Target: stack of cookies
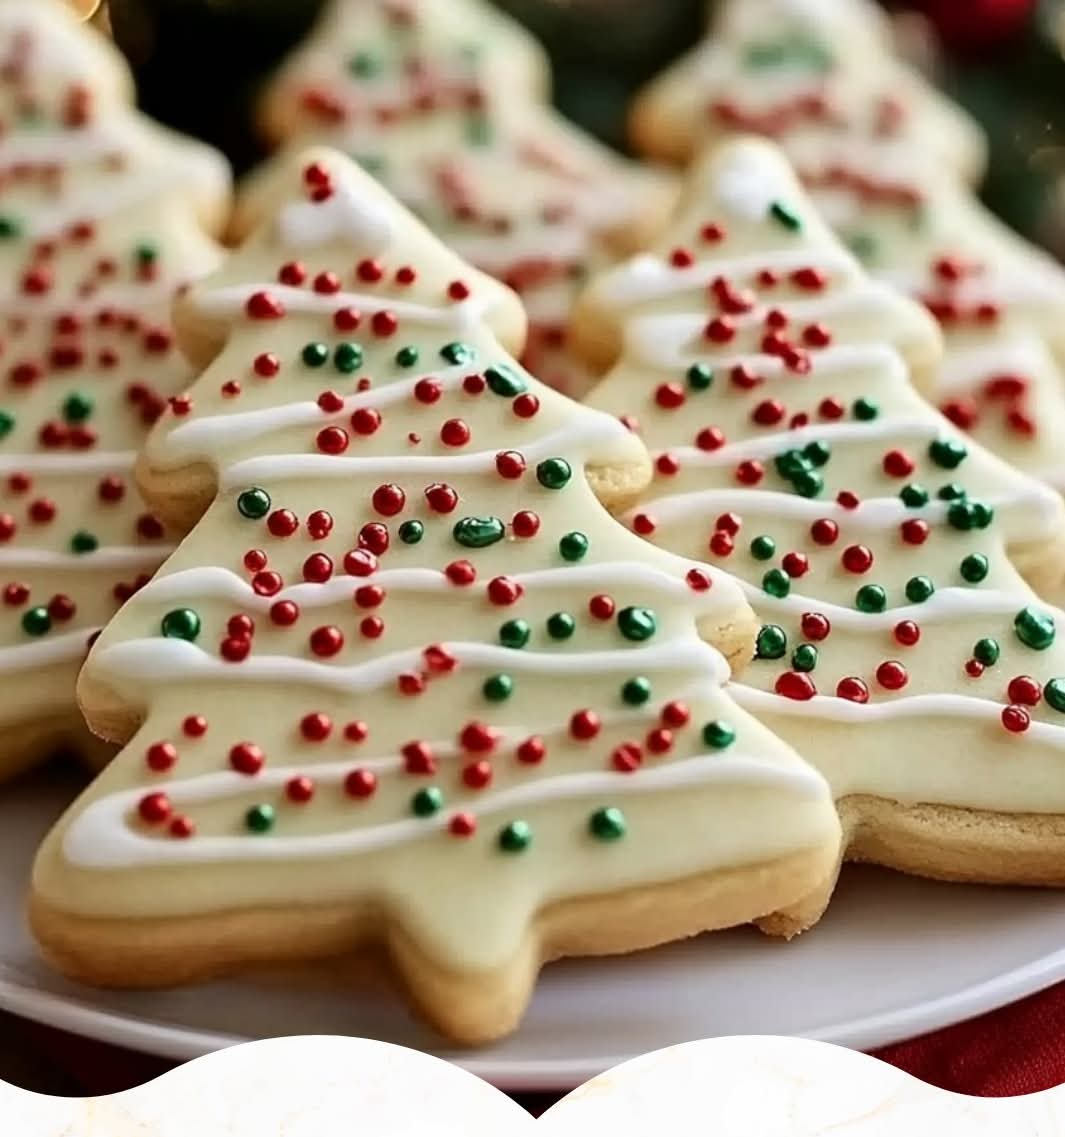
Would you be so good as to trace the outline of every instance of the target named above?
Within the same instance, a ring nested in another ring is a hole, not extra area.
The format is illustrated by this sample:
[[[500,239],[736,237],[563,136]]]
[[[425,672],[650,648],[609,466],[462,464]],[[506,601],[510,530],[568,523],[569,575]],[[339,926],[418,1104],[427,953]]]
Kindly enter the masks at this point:
[[[0,0],[0,46],[8,52],[0,208],[17,291],[7,302],[8,587],[12,683],[12,716],[46,692],[45,720],[73,729],[75,697],[92,733],[119,748],[39,848],[29,892],[31,927],[47,960],[68,978],[96,985],[146,989],[350,955],[393,978],[427,1020],[458,1043],[485,1043],[517,1030],[543,964],[561,956],[618,954],[741,923],[789,938],[820,919],[846,858],[945,880],[1065,885],[1065,650],[1056,638],[1065,616],[1040,596],[1061,580],[1065,501],[964,431],[984,423],[932,405],[965,352],[1037,342],[1053,371],[1053,314],[1033,299],[990,317],[967,290],[1022,257],[1054,284],[1056,269],[999,231],[961,256],[955,322],[943,297],[900,279],[932,255],[913,235],[873,227],[919,191],[865,180],[867,241],[818,208],[854,188],[843,152],[935,154],[956,201],[981,162],[978,132],[887,54],[885,23],[861,0],[748,0],[725,9],[721,34],[656,86],[636,110],[636,135],[669,159],[694,158],[672,220],[662,221],[669,180],[603,153],[544,107],[545,66],[528,38],[475,0],[343,0],[277,78],[262,117],[283,151],[250,181],[228,230],[239,245],[224,259],[209,238],[226,185],[216,158],[139,120],[111,55],[55,4]],[[44,756],[58,739],[29,723],[23,755]],[[919,212],[936,235],[938,222],[931,184]],[[49,111],[56,66],[73,86]],[[47,161],[35,150],[50,128],[63,143]],[[579,389],[602,374],[582,406],[557,388]],[[83,565],[103,573],[82,598]]]

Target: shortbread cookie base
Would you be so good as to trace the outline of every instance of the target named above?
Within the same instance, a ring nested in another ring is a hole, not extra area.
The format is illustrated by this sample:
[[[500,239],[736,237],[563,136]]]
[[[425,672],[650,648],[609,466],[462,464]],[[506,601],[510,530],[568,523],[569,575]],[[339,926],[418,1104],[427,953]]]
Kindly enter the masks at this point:
[[[819,897],[834,869],[834,852],[819,847],[763,864],[720,871],[675,882],[557,903],[541,912],[523,953],[505,968],[474,974],[455,974],[423,956],[407,938],[392,932],[387,947],[403,985],[426,1020],[446,1036],[465,1045],[485,1044],[507,1035],[517,1027],[542,964],[563,956],[624,954],[742,922],[749,915],[752,894],[763,897],[767,913],[806,892]],[[376,909],[308,905],[294,922],[292,910],[259,909],[153,921],[114,921],[73,917],[54,909],[33,895],[29,920],[50,962],[68,978],[101,987],[152,988],[204,981],[242,968],[334,957],[345,953],[377,955],[371,939],[383,925]]]
[[[850,795],[837,803],[846,838],[845,862],[873,864],[928,879],[954,883],[1040,887],[1065,887],[1065,816],[1046,814],[1005,814],[933,804],[909,805],[869,795]],[[835,887],[837,872],[828,877],[820,894],[812,892],[803,903],[784,913],[776,913],[756,923],[767,934],[791,938],[816,924],[827,907]]]

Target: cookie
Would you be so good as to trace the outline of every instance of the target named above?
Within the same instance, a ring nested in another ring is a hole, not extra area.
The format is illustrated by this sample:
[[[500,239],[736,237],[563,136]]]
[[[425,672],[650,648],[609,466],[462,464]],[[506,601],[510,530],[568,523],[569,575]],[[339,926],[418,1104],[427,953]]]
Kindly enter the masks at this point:
[[[738,133],[755,133],[776,138],[788,136],[886,138],[907,144],[913,158],[949,169],[963,179],[975,181],[984,170],[986,145],[981,131],[968,116],[892,55],[889,25],[875,4],[858,0],[724,0],[710,36],[655,79],[638,96],[631,115],[631,135],[641,152],[665,161],[688,162],[701,147]]]
[[[262,964],[383,951],[416,1007],[451,1039],[469,1044],[503,1036],[518,1024],[542,962],[564,955],[617,953],[782,911],[789,920],[823,891],[838,858],[839,824],[826,782],[721,692],[729,668],[712,643],[741,664],[752,652],[753,617],[728,576],[644,543],[611,518],[640,492],[652,473],[642,443],[616,419],[575,405],[523,371],[493,334],[514,324],[517,299],[500,284],[464,265],[363,172],[334,151],[312,150],[276,216],[214,275],[185,293],[178,314],[204,350],[205,372],[151,434],[143,480],[154,506],[206,512],[156,577],[126,605],[97,641],[81,675],[79,697],[92,728],[126,747],[46,838],[34,868],[32,924],[48,958],[71,978],[124,987],[168,985]]]
[[[942,324],[946,351],[931,393],[940,409],[962,429],[1019,468],[1065,488],[1065,469],[1056,442],[1065,428],[1065,379],[1059,367],[1065,356],[1065,273],[1053,258],[1024,241],[985,209],[965,187],[932,165],[914,164],[892,144],[790,145],[786,147],[819,210],[872,274],[923,302]]]
[[[128,80],[103,37],[79,24],[62,3],[0,4],[0,332],[4,384],[0,405],[0,719],[5,739],[0,755],[0,780],[63,746],[72,746],[96,762],[103,752],[85,729],[75,704],[75,679],[92,636],[164,559],[174,540],[139,499],[133,482],[134,457],[155,418],[194,375],[178,353],[169,323],[172,295],[183,283],[217,265],[220,252],[199,226],[225,201],[227,177],[222,159],[197,144],[175,141],[137,116],[123,101],[130,96]]]
[[[224,158],[208,146],[170,131],[132,109],[132,83],[121,55],[103,35],[80,23],[67,5],[57,0],[43,0],[29,4],[0,0],[0,253],[2,265],[20,237],[37,242],[51,241],[82,220],[99,222],[149,204],[178,199],[184,212],[191,209],[205,229],[218,231],[229,207],[230,173]]]
[[[1065,734],[1065,647],[1056,636],[1065,614],[1043,603],[1018,570],[1038,581],[1061,574],[1065,509],[1058,494],[971,442],[912,389],[898,344],[925,319],[920,307],[870,281],[819,220],[782,154],[767,141],[739,140],[708,154],[696,174],[687,208],[661,245],[594,284],[591,297],[626,325],[625,354],[588,402],[633,424],[655,457],[656,479],[624,520],[653,544],[686,556],[701,556],[735,576],[762,620],[755,661],[727,691],[826,775],[838,799],[851,857],[947,880],[1065,885],[1065,785],[1060,776]]]
[[[291,56],[267,90],[260,119],[266,135],[277,143],[347,124],[374,137],[378,127],[448,110],[475,121],[476,104],[484,89],[507,91],[514,100],[543,101],[550,92],[550,68],[546,54],[533,35],[484,0],[330,0],[309,40]]]
[[[481,4],[465,3],[458,10],[432,1],[406,5],[410,18],[397,24],[390,3],[364,0],[334,5],[313,37],[291,59],[267,93],[262,114],[267,133],[288,139],[288,149],[249,180],[236,213],[235,234],[239,239],[258,221],[272,181],[286,182],[308,139],[342,150],[359,162],[468,261],[520,292],[530,316],[529,341],[522,362],[542,379],[574,396],[584,393],[592,379],[567,349],[567,324],[574,299],[589,273],[608,264],[615,253],[635,251],[660,230],[673,206],[676,186],[672,177],[628,162],[591,139],[538,100],[534,84],[523,82],[522,52],[480,19]]]

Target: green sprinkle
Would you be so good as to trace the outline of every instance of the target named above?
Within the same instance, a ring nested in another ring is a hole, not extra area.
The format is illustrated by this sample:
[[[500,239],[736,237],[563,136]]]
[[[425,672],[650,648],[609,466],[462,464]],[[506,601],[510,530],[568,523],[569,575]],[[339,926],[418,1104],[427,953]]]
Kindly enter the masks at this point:
[[[791,666],[793,670],[800,672],[809,672],[815,670],[818,660],[818,649],[813,644],[803,643],[796,648],[791,657]]]
[[[853,233],[848,239],[847,243],[852,252],[861,260],[868,264],[876,257],[879,247],[879,242],[873,234],[866,232]]]
[[[806,498],[815,498],[824,490],[824,479],[818,474],[810,471],[797,474],[792,480],[792,485],[798,494]]]
[[[967,583],[974,584],[979,583],[986,579],[989,572],[989,564],[988,559],[984,554],[975,553],[967,556],[960,563],[959,570],[962,577]]]
[[[465,124],[465,132],[467,140],[473,146],[484,146],[488,145],[492,137],[491,123],[487,115],[481,114],[471,114]]]
[[[506,852],[523,852],[531,845],[533,838],[532,830],[528,823],[522,820],[518,820],[509,823],[499,832],[498,843],[501,849]]]
[[[829,445],[823,441],[815,440],[806,445],[803,449],[803,454],[810,463],[815,467],[822,467],[827,464],[831,455],[831,451]]]
[[[915,483],[904,486],[901,490],[899,496],[902,502],[909,508],[921,508],[928,504],[930,496],[927,490],[918,484]]]
[[[164,637],[184,639],[191,642],[197,638],[201,629],[201,621],[199,615],[193,610],[189,608],[182,608],[169,611],[161,620],[161,632]]]
[[[1043,693],[1046,703],[1053,709],[1059,712],[1065,712],[1065,679],[1053,678],[1044,685]]]
[[[159,252],[157,246],[150,243],[144,242],[137,245],[134,252],[135,257],[138,262],[149,265],[154,263],[158,258]]]
[[[373,55],[365,51],[359,51],[349,58],[347,66],[350,73],[359,78],[366,78],[375,74],[379,69],[378,61]]]
[[[530,639],[531,631],[530,627],[526,621],[519,619],[513,619],[501,625],[499,631],[499,639],[502,646],[514,649],[524,648]]]
[[[454,539],[458,544],[468,548],[485,548],[502,540],[505,535],[505,525],[501,519],[494,517],[480,518],[468,517],[460,520],[455,524],[452,531]]]
[[[967,493],[965,489],[957,483],[945,483],[937,492],[937,499],[945,501],[963,501],[967,499]]]
[[[1000,656],[1000,646],[994,638],[982,638],[975,643],[973,650],[973,657],[979,662],[986,666],[992,666],[997,663]]]
[[[237,508],[241,515],[249,519],[260,519],[268,513],[271,507],[271,498],[265,490],[254,487],[240,493],[237,500]]]
[[[929,456],[933,462],[945,469],[955,469],[967,458],[967,449],[961,442],[954,440],[935,440],[929,447]]]
[[[736,733],[732,726],[719,719],[708,723],[703,727],[702,736],[704,744],[716,750],[726,749],[735,741]]]
[[[245,813],[245,823],[248,830],[257,833],[264,833],[273,828],[276,818],[275,811],[272,805],[262,803],[252,807]]]
[[[505,364],[497,364],[485,369],[484,376],[489,389],[497,395],[512,398],[526,391],[527,385],[524,379]]]
[[[73,423],[80,423],[86,421],[91,415],[94,408],[93,400],[87,395],[79,392],[74,392],[67,397],[63,404],[62,411],[65,421]]]
[[[927,576],[919,575],[909,579],[905,586],[905,594],[908,600],[914,603],[922,603],[929,599],[935,592],[934,582]]]
[[[395,361],[398,366],[405,368],[413,366],[418,362],[419,357],[419,353],[417,348],[413,346],[405,346],[398,351],[395,356]]]
[[[762,579],[762,589],[768,595],[780,599],[789,595],[791,582],[787,574],[780,569],[774,568],[765,573]]]
[[[334,366],[338,372],[345,374],[351,374],[361,366],[363,361],[363,349],[359,344],[351,342],[340,343],[335,349],[333,356]]]
[[[873,401],[864,397],[859,397],[852,405],[852,413],[854,418],[860,421],[870,421],[876,419],[879,414],[879,406]]]
[[[461,365],[471,362],[475,357],[474,349],[469,345],[459,342],[453,342],[443,346],[440,350],[440,356],[447,362],[454,365]]]
[[[621,691],[622,700],[628,705],[637,706],[646,703],[650,698],[652,691],[651,683],[646,677],[638,676],[630,679],[623,684]]]
[[[412,812],[417,816],[422,817],[432,816],[442,808],[444,801],[442,791],[437,787],[431,786],[419,789],[412,797],[410,803]]]
[[[39,636],[46,634],[52,628],[52,622],[47,607],[39,606],[27,610],[22,616],[21,623],[23,629],[28,635]]]
[[[419,543],[422,539],[424,535],[424,525],[421,521],[415,520],[410,520],[401,524],[397,532],[400,541],[405,544],[412,545]]]
[[[703,363],[696,363],[689,367],[686,374],[688,385],[695,390],[705,390],[711,387],[714,377],[714,372],[709,366]]]
[[[603,841],[610,841],[617,840],[625,836],[627,828],[625,817],[621,810],[615,807],[606,807],[595,811],[589,818],[589,831],[596,838]]]
[[[0,438],[4,438],[14,429],[16,422],[15,417],[8,412],[4,411],[0,411]]]
[[[774,468],[781,477],[790,480],[799,474],[809,472],[812,465],[799,449],[789,449],[776,456],[774,460]]]
[[[802,227],[802,223],[798,214],[782,202],[774,201],[769,208],[769,216],[787,230],[797,233]]]
[[[501,673],[487,678],[483,684],[482,691],[484,697],[490,701],[497,702],[505,701],[512,694],[514,686],[512,678],[508,674]]]
[[[574,633],[576,626],[575,620],[569,613],[559,612],[551,615],[546,622],[546,627],[549,635],[554,639],[560,640],[570,638]]]
[[[99,546],[99,540],[95,535],[85,530],[79,530],[70,538],[70,547],[72,552],[76,554],[85,554],[93,552],[97,550]]]
[[[626,607],[618,612],[617,621],[620,632],[628,640],[640,642],[650,639],[657,630],[657,620],[653,611],[643,607]]]
[[[869,614],[881,613],[885,610],[887,602],[886,592],[881,586],[874,584],[867,584],[858,589],[855,599],[856,606],[859,611]]]
[[[975,526],[978,529],[985,529],[989,527],[992,522],[994,517],[994,513],[993,509],[982,502],[971,502]]]
[[[302,361],[306,366],[316,368],[323,366],[329,359],[329,350],[326,344],[318,342],[313,342],[305,345],[301,353]]]
[[[759,535],[752,539],[750,546],[750,555],[757,560],[764,561],[771,559],[774,556],[776,549],[775,541],[768,535]]]
[[[536,474],[539,484],[546,488],[556,490],[565,487],[572,477],[572,471],[570,465],[564,458],[549,458],[539,463],[536,468]]]
[[[770,660],[782,658],[787,649],[787,635],[781,627],[769,624],[762,626],[756,638],[756,658]]]
[[[7,240],[16,238],[20,236],[22,232],[22,225],[14,218],[8,215],[4,215],[0,217],[0,240]]]
[[[559,542],[559,553],[566,561],[575,562],[581,560],[587,553],[589,549],[589,541],[586,535],[578,531],[574,531],[563,535]]]
[[[969,531],[976,527],[976,512],[972,503],[962,500],[952,502],[948,508],[946,518],[949,525],[953,528],[960,531]]]
[[[1030,608],[1024,608],[1014,619],[1015,632],[1019,640],[1032,649],[1041,651],[1051,646],[1055,638],[1055,626],[1053,618]]]

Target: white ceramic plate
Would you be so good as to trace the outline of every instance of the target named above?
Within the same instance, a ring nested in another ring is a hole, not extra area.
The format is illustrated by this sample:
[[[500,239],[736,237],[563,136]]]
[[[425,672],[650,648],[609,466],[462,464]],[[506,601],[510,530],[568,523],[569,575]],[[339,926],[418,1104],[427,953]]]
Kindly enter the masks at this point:
[[[96,992],[63,982],[37,960],[22,915],[24,883],[37,841],[76,789],[54,775],[4,790],[0,806],[0,1007],[61,1029],[170,1058],[184,1059],[239,1042],[277,1035],[350,1034],[382,1039],[438,1054],[507,1089],[568,1089],[621,1061],[672,1044],[725,1034],[800,1035],[867,1050],[989,1010],[1065,978],[1065,893],[936,885],[867,869],[848,871],[829,912],[816,930],[787,946],[746,930],[716,935],[625,958],[557,964],[546,969],[524,1025],[516,1035],[499,1045],[469,1054],[443,1048],[389,996],[354,992],[346,1000],[333,990],[295,983],[252,984],[234,981],[157,993]]]

